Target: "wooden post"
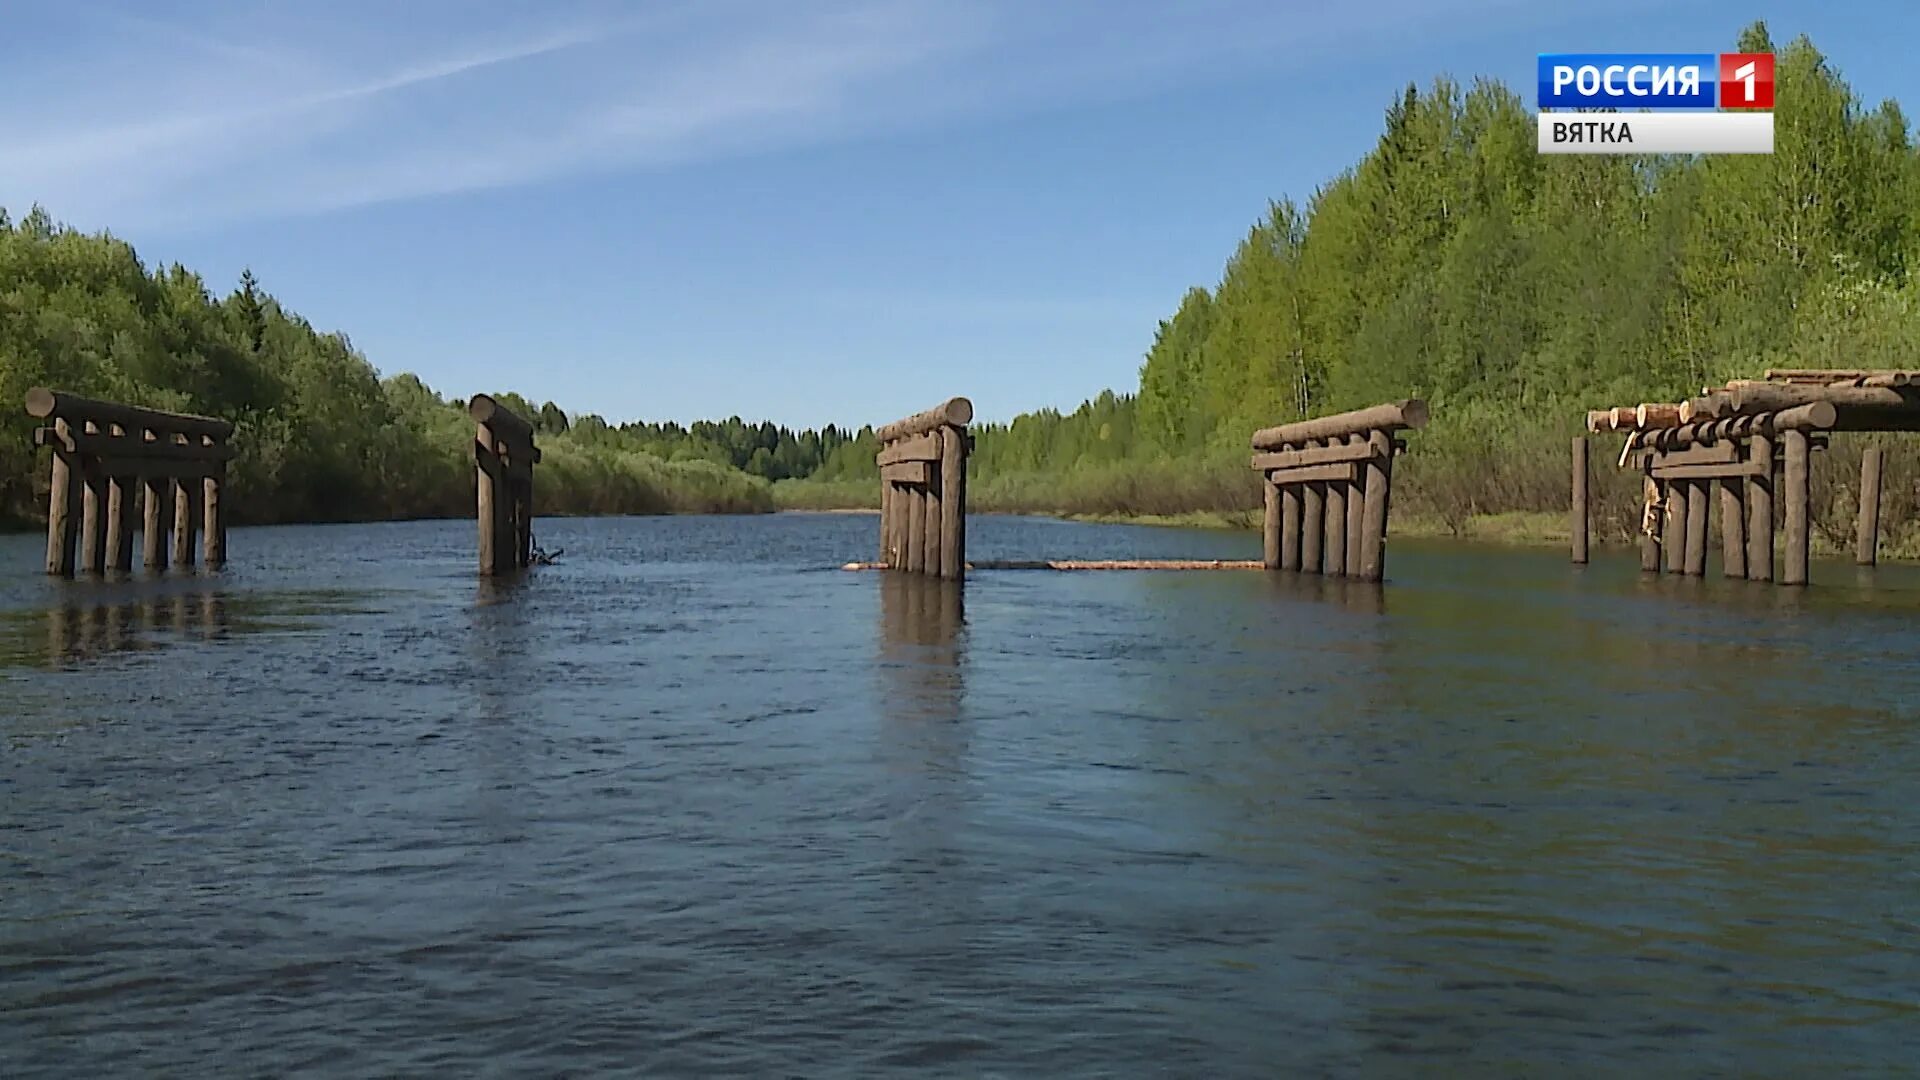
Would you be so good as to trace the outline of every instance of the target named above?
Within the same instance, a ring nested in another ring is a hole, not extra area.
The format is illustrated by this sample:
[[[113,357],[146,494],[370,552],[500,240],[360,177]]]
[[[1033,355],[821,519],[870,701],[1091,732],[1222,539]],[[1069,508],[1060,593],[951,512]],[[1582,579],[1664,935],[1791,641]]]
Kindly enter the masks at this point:
[[[1356,470],[1356,480],[1347,486],[1344,567],[1348,576],[1359,576],[1363,545],[1362,536],[1364,525],[1364,499],[1366,476],[1365,468]],[[1368,434],[1354,434],[1345,441],[1352,445],[1365,445],[1368,441]]]
[[[145,568],[151,571],[164,571],[168,565],[168,533],[173,510],[172,481],[166,477],[146,476],[142,478],[143,490],[143,561]]]
[[[1280,522],[1280,569],[1298,571],[1301,567],[1302,508],[1301,489],[1297,484],[1278,487]]]
[[[891,549],[890,518],[893,485],[883,476],[880,481],[879,548],[878,562],[887,566],[893,566],[893,557]]]
[[[925,540],[925,551],[921,573],[936,577],[941,573],[942,555],[940,546],[942,537],[942,510],[943,496],[938,484],[937,468],[929,467],[929,478],[922,504],[922,512],[924,516],[923,536]],[[934,432],[934,439],[938,441],[938,433]]]
[[[107,544],[110,554],[112,569],[124,573],[132,570],[133,541],[136,524],[134,516],[136,502],[135,479],[124,475],[110,477],[108,484]]]
[[[1262,558],[1263,566],[1269,570],[1278,570],[1282,564],[1282,513],[1280,488],[1270,480],[1264,480],[1263,554]]]
[[[904,489],[906,496],[907,559],[905,569],[912,573],[924,573],[926,565],[927,543],[925,535],[926,514],[925,509],[926,500],[923,490],[917,485],[907,485]]]
[[[70,577],[74,574],[78,526],[82,515],[79,468],[78,460],[61,446],[54,446],[50,483],[47,552],[47,572],[51,575]],[[66,420],[56,420],[53,425],[64,442],[72,432]]]
[[[1323,483],[1324,525],[1324,539],[1322,551],[1322,572],[1328,576],[1344,576],[1346,569],[1346,484],[1337,482]],[[1327,445],[1336,445],[1344,440],[1336,438],[1325,441]]]
[[[99,469],[97,458],[92,464],[82,464],[83,500],[80,563],[89,573],[99,575],[105,572],[108,554],[108,503],[107,478]]]
[[[942,491],[940,530],[940,577],[956,581],[964,580],[965,566],[966,484],[967,433],[961,428],[949,426],[941,430],[941,458],[939,480]]]
[[[1665,572],[1671,574],[1683,573],[1684,567],[1684,550],[1688,505],[1688,485],[1682,481],[1663,481],[1667,511],[1662,521],[1663,563]]]
[[[1690,576],[1703,576],[1705,569],[1709,505],[1708,498],[1710,487],[1705,481],[1683,482],[1688,491],[1686,527],[1684,542],[1684,573]]]
[[[511,569],[513,557],[512,520],[512,499],[505,475],[507,463],[499,455],[496,437],[488,425],[479,425],[476,432],[475,455],[477,470],[477,523],[479,531],[479,568],[482,575],[505,574]]]
[[[194,565],[196,558],[194,543],[197,525],[200,482],[198,478],[182,478],[175,485],[175,504],[172,563],[177,567],[188,567]]]
[[[1862,459],[1856,542],[1856,564],[1870,567],[1877,563],[1877,545],[1880,503],[1880,492],[1883,470],[1883,452],[1879,446],[1865,448]]]
[[[1803,430],[1787,430],[1780,435],[1785,457],[1785,553],[1780,580],[1783,585],[1804,585],[1808,582],[1810,554],[1809,514],[1810,482],[1808,436]]]
[[[1747,539],[1748,551],[1746,563],[1749,580],[1772,581],[1774,576],[1773,439],[1765,435],[1755,435],[1750,439],[1748,460],[1758,471],[1745,479],[1748,518]]]
[[[220,569],[226,560],[226,528],[223,505],[225,474],[224,466],[217,466],[202,482],[203,544],[203,565],[209,569]]]
[[[1301,571],[1311,573],[1321,573],[1323,566],[1323,553],[1325,510],[1325,484],[1318,481],[1300,485],[1302,505],[1301,524]],[[1317,440],[1308,441],[1307,448],[1313,448],[1324,445]]]
[[[1589,533],[1590,511],[1588,484],[1589,440],[1583,436],[1573,436],[1572,441],[1572,462],[1570,528],[1571,561],[1575,564],[1586,564],[1589,560]]]
[[[1368,444],[1372,455],[1365,461],[1364,504],[1359,561],[1353,571],[1362,581],[1377,582],[1383,579],[1385,546],[1389,512],[1393,440],[1389,432],[1376,429],[1368,435]]]
[[[1743,496],[1744,484],[1739,478],[1716,481],[1720,494],[1720,532],[1723,543],[1723,578],[1744,578],[1746,574],[1746,509]]]
[[[532,565],[533,530],[532,465],[528,462],[526,475],[514,482],[514,511],[516,568],[525,568]]]

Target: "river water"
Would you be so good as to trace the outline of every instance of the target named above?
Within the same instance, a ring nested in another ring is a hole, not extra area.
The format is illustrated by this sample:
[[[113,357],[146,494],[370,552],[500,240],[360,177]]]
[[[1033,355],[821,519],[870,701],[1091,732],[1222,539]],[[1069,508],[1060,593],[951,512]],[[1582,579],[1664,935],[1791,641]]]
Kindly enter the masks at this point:
[[[227,572],[105,584],[45,580],[37,536],[0,537],[0,1075],[486,1074],[1071,1075],[1818,1073],[1902,1070],[1920,1056],[1920,573],[1821,565],[1814,590],[1641,578],[1628,552],[1577,570],[1559,553],[1395,540],[1385,588],[1253,572],[977,574],[965,588],[833,568],[874,551],[873,517],[805,515],[543,521],[539,541],[567,554],[515,584],[478,582],[469,522],[234,530]],[[971,523],[975,557],[1254,556],[1249,536],[985,517]]]

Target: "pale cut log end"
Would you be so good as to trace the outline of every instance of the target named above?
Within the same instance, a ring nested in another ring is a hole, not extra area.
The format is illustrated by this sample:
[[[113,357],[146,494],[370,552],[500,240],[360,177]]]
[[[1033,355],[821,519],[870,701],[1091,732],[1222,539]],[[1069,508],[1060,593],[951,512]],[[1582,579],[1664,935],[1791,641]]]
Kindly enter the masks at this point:
[[[956,397],[949,400],[943,407],[948,423],[957,426],[965,426],[971,423],[974,415],[974,409],[969,399],[965,397]]]
[[[51,416],[56,406],[56,394],[51,390],[40,386],[28,390],[25,396],[26,411],[31,416],[37,418],[46,418]]]
[[[1410,399],[1401,403],[1402,416],[1405,424],[1408,428],[1417,430],[1425,427],[1430,419],[1429,407],[1423,399]]]

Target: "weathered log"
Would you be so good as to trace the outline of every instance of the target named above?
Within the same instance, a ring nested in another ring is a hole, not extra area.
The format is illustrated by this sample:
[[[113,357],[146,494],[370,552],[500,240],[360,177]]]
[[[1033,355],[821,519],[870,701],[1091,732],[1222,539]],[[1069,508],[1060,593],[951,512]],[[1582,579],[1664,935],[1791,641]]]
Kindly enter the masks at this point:
[[[513,511],[516,569],[523,569],[533,565],[533,482],[531,469],[527,474],[514,480],[512,489],[514,498]]]
[[[1838,416],[1838,408],[1832,402],[1816,401],[1778,411],[1704,421],[1655,432],[1648,437],[1654,448],[1669,451],[1726,439],[1775,434],[1787,430],[1821,430],[1834,427]]]
[[[934,408],[877,429],[875,433],[877,440],[883,444],[908,437],[927,433],[944,426],[966,427],[973,419],[973,407],[967,398],[955,397]]]
[[[505,464],[495,449],[501,442],[500,434],[489,425],[481,425],[477,432],[474,453],[477,469],[477,495],[476,520],[479,531],[479,561],[481,575],[505,575],[515,568],[516,533],[514,527],[513,495]],[[503,409],[492,413],[494,417],[512,415]]]
[[[119,424],[131,431],[142,429],[208,436],[218,440],[227,438],[233,431],[233,423],[215,418],[155,410],[96,400],[45,388],[33,388],[26,393],[26,412],[32,417],[64,419],[74,424],[90,422],[105,428],[108,424]]]
[[[1346,552],[1344,562],[1345,570],[1348,576],[1358,576],[1361,557],[1366,475],[1366,469],[1362,466],[1356,468],[1356,476],[1347,486],[1346,495],[1347,520],[1345,530]],[[1348,437],[1348,444],[1356,449],[1367,450],[1367,436],[1357,434]]]
[[[1070,571],[1132,570],[1138,571],[1199,570],[1260,570],[1265,568],[1260,560],[1195,560],[1162,559],[1158,560],[988,560],[967,562],[964,567],[969,570],[1037,570]],[[845,571],[867,571],[888,569],[884,564],[876,562],[850,562],[840,568]]]
[[[1271,481],[1263,482],[1263,493],[1262,562],[1264,567],[1270,570],[1279,570],[1282,565],[1282,515],[1281,489]]]
[[[133,539],[136,525],[134,518],[136,503],[135,480],[123,475],[115,475],[108,479],[107,541],[112,569],[123,573],[132,570]]]
[[[77,532],[83,513],[81,488],[83,481],[79,460],[63,448],[56,448],[54,452],[50,480],[46,571],[51,575],[70,578],[74,573],[77,542]],[[64,435],[69,424],[64,418],[55,422]],[[33,395],[29,393],[30,407]]]
[[[1348,464],[1315,467],[1321,469],[1345,469],[1345,476],[1338,479],[1329,478],[1323,485],[1323,516],[1322,572],[1329,577],[1345,576],[1346,568],[1346,553],[1347,495],[1356,465]],[[1296,473],[1309,470],[1291,470]],[[1284,474],[1271,474],[1276,477]]]
[[[226,476],[223,468],[218,473],[202,478],[203,543],[203,565],[208,569],[219,569],[225,565],[227,557],[226,525],[223,505]]]
[[[149,571],[162,571],[168,567],[168,538],[173,509],[172,489],[174,480],[149,475],[142,478],[143,492],[143,564]]]
[[[1391,438],[1386,432],[1377,430],[1369,434],[1369,441],[1374,452],[1365,463],[1366,474],[1362,497],[1364,501],[1361,526],[1361,543],[1358,566],[1348,568],[1361,581],[1376,582],[1383,580],[1386,536],[1388,527],[1392,465]]]
[[[1854,382],[1859,385],[1897,387],[1920,381],[1920,372],[1898,371],[1873,371],[1862,369],[1809,369],[1784,368],[1765,370],[1765,380],[1794,383],[1810,383],[1828,385],[1838,382]]]
[[[1697,444],[1684,448],[1666,451],[1653,449],[1634,455],[1640,464],[1654,468],[1683,465],[1734,464],[1740,460],[1739,447],[1731,441],[1720,440],[1711,443]]]
[[[1681,424],[1693,423],[1701,420],[1716,419],[1730,414],[1732,410],[1731,396],[1724,392],[1711,392],[1704,395],[1689,399],[1680,405],[1678,418]]]
[[[900,489],[906,494],[907,530],[906,571],[917,574],[925,574],[928,543],[926,535],[926,491],[924,487],[907,486]]]
[[[1703,576],[1707,560],[1706,549],[1708,530],[1709,500],[1710,484],[1701,480],[1682,481],[1688,491],[1686,530],[1684,541],[1684,573],[1690,576]]]
[[[1601,433],[1610,431],[1631,430],[1636,426],[1634,407],[1615,407],[1607,409],[1588,411],[1586,421],[1588,432]]]
[[[1362,436],[1353,436],[1358,442],[1344,442],[1319,448],[1260,453],[1252,456],[1251,463],[1254,469],[1266,471],[1295,469],[1337,463],[1360,462],[1372,453]]]
[[[108,496],[106,475],[95,468],[89,468],[83,463],[83,495],[80,564],[87,572],[98,575],[105,573],[108,557]]]
[[[190,567],[197,561],[194,543],[196,537],[200,486],[198,482],[182,481],[174,485],[175,496],[174,523],[172,534],[172,563],[177,567]]]
[[[930,483],[934,476],[933,463],[925,460],[913,460],[881,465],[880,471],[883,484],[904,484],[924,486]]]
[[[1635,427],[1640,429],[1676,427],[1681,421],[1681,406],[1676,403],[1642,403],[1635,407]]]
[[[1330,485],[1349,485],[1358,474],[1359,462],[1345,462],[1269,471],[1266,475],[1268,481],[1283,486],[1311,483]]]
[[[470,400],[468,409],[470,416],[476,423],[489,429],[496,440],[525,444],[531,442],[534,432],[530,422],[507,409],[487,394],[476,394]]]
[[[1280,557],[1279,566],[1281,570],[1297,571],[1301,568],[1302,506],[1302,488],[1295,486],[1280,488],[1274,486],[1279,493],[1280,519]]]
[[[1746,476],[1758,471],[1751,463],[1737,462],[1724,464],[1676,465],[1657,465],[1651,468],[1651,474],[1658,480],[1693,481]]]
[[[1588,486],[1589,440],[1582,436],[1573,436],[1571,446],[1572,473],[1571,478],[1570,539],[1571,561],[1576,564],[1586,564],[1589,560],[1588,548],[1590,512]]]
[[[894,485],[886,480],[883,475],[880,486],[879,543],[878,562],[891,566],[893,559],[891,529],[892,501]]]
[[[1807,435],[1804,431],[1793,430],[1782,434],[1781,439],[1785,460],[1785,468],[1783,477],[1785,505],[1785,551],[1780,580],[1784,585],[1802,585],[1807,584],[1810,560],[1809,499],[1809,451]]]
[[[1297,487],[1301,494],[1301,509],[1300,532],[1301,536],[1300,571],[1308,573],[1321,573],[1323,564],[1324,520],[1325,487],[1322,482],[1310,482]]]
[[[883,468],[893,464],[909,462],[939,462],[941,454],[940,441],[937,430],[884,445],[876,457],[877,464]]]
[[[1746,510],[1743,499],[1745,483],[1744,478],[1718,481],[1720,508],[1719,526],[1723,550],[1723,577],[1738,579],[1746,577]]]
[[[1773,556],[1774,550],[1773,472],[1774,454],[1773,437],[1764,434],[1754,436],[1749,445],[1749,461],[1756,466],[1756,474],[1746,478],[1745,487],[1748,515],[1746,568],[1748,579],[1756,581],[1772,581],[1774,576]]]
[[[942,554],[940,550],[943,494],[937,486],[937,472],[930,477],[930,482],[920,493],[921,511],[924,516],[922,535],[926,543],[920,573],[936,577],[940,574]]]
[[[1856,561],[1858,565],[1871,566],[1877,564],[1877,546],[1880,504],[1880,492],[1883,469],[1883,453],[1880,447],[1867,447],[1863,452],[1856,534]]]
[[[1781,383],[1742,386],[1730,391],[1736,412],[1745,413],[1771,412],[1816,402],[1831,404],[1838,410],[1834,423],[1823,426],[1842,431],[1883,430],[1920,430],[1920,392],[1913,388],[1867,387],[1826,387]]]
[[[1424,400],[1410,399],[1334,415],[1310,419],[1260,430],[1252,436],[1251,444],[1255,450],[1274,450],[1362,433],[1377,429],[1388,431],[1423,428],[1428,420],[1428,409]]]
[[[1663,570],[1669,574],[1680,574],[1684,571],[1685,551],[1685,538],[1688,507],[1688,487],[1685,481],[1657,481],[1663,485],[1667,510],[1662,526],[1663,558]]]
[[[41,428],[34,431],[35,445],[63,447],[70,452],[88,456],[103,457],[145,458],[173,461],[201,461],[210,464],[232,460],[236,452],[228,445],[210,441],[205,436],[185,436],[180,439],[146,440],[136,434],[119,435],[73,432],[64,433],[52,428]]]

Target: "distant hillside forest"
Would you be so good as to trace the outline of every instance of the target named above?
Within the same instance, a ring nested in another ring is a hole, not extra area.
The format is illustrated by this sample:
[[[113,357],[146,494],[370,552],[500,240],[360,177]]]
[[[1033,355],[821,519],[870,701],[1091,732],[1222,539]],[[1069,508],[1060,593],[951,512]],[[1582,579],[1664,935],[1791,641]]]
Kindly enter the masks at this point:
[[[1403,461],[1396,513],[1460,532],[1485,515],[1565,510],[1567,444],[1588,408],[1676,398],[1772,366],[1920,367],[1920,309],[1909,267],[1920,255],[1920,158],[1896,103],[1867,108],[1805,38],[1776,50],[1763,23],[1738,38],[1742,51],[1777,51],[1776,151],[1772,156],[1683,157],[1539,156],[1532,115],[1520,96],[1494,81],[1410,87],[1390,104],[1376,148],[1305,201],[1275,201],[1232,254],[1217,285],[1190,289],[1153,336],[1135,393],[1104,392],[1068,415],[1048,409],[979,428],[972,500],[978,509],[1134,515],[1249,510],[1260,500],[1245,441],[1253,428],[1401,397],[1426,397],[1436,419]],[[0,229],[0,403],[38,384],[236,419],[235,505],[261,521],[469,513],[464,413],[408,374],[382,379],[343,335],[317,331],[246,278],[223,298],[179,265],[148,271],[124,242],[59,229],[39,210]],[[542,509],[558,513],[757,511],[782,506],[870,505],[877,497],[871,430],[796,431],[745,422],[616,425],[503,393],[543,428]],[[33,514],[29,424],[16,408],[0,408],[0,514]],[[1847,437],[1820,459],[1815,496],[1833,538],[1841,536],[1860,439]],[[1637,514],[1634,478],[1602,467],[1604,530],[1623,537]],[[1913,454],[1890,454],[1886,519],[1915,519]]]

